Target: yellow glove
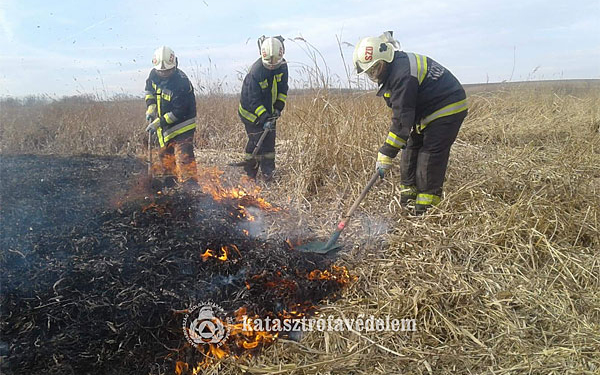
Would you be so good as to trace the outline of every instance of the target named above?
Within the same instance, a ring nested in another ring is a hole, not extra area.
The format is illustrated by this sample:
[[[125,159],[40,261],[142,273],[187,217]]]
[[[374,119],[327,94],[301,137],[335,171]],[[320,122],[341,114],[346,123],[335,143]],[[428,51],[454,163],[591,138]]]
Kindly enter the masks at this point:
[[[151,104],[147,107],[146,116],[146,120],[149,122],[154,120],[157,116],[157,108],[156,104]]]
[[[392,164],[392,158],[379,152],[378,155],[376,165],[376,170],[378,171],[381,178],[384,178],[385,174],[385,172],[389,170],[391,168]]]

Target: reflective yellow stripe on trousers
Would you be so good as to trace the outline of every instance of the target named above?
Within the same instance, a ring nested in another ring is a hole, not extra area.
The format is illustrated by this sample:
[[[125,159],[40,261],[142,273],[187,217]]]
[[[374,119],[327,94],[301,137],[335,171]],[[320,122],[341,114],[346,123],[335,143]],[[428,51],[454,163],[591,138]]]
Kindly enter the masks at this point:
[[[161,147],[164,147],[167,142],[173,138],[188,131],[195,129],[196,125],[195,118],[192,118],[181,123],[171,128],[164,130],[160,126],[157,130],[157,136]]]

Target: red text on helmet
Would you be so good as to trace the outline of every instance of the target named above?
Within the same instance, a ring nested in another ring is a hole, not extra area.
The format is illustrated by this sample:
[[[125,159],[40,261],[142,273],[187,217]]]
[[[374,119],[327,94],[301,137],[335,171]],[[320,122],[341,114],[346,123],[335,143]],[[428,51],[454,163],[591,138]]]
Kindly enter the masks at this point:
[[[365,49],[365,61],[371,61],[373,57],[373,47],[371,46],[367,46]]]

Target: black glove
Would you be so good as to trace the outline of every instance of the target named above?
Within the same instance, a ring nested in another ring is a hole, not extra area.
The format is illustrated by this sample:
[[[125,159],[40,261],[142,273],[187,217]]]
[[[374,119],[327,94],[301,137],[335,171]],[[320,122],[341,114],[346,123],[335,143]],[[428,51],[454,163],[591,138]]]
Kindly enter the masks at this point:
[[[268,114],[265,110],[260,116],[259,115],[255,121],[255,123],[256,125],[262,127],[267,120],[268,118]]]
[[[279,112],[283,111],[284,107],[285,107],[285,103],[284,102],[280,100],[276,100],[273,106],[276,110],[279,110]]]

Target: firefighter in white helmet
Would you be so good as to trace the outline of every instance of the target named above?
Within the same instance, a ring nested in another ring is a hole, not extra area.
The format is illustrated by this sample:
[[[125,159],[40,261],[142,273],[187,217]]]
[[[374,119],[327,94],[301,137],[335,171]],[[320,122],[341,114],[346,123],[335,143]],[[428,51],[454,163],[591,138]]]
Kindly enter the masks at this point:
[[[162,45],[154,53],[152,61],[154,67],[151,71],[146,81],[145,94],[145,101],[147,106],[146,119],[150,123],[145,130],[156,133],[160,147],[159,158],[162,164],[157,176],[162,175],[167,186],[173,184],[176,178],[179,182],[197,182],[197,172],[193,146],[193,142],[196,125],[196,104],[193,86],[184,72],[178,68],[178,62],[174,52],[171,48]]]
[[[353,61],[358,73],[364,73],[373,81],[379,84],[378,96],[383,96],[387,104],[392,110],[391,126],[385,142],[379,150],[376,167],[382,177],[391,168],[392,160],[403,149],[401,161],[401,204],[405,207],[413,200],[415,204],[415,212],[418,216],[440,202],[450,149],[467,114],[466,94],[462,86],[451,72],[429,57],[413,53],[401,51],[399,43],[393,39],[392,32],[388,31],[377,37],[370,37],[360,40],[354,49]]]
[[[248,140],[245,150],[246,154],[244,166],[248,177],[256,178],[259,166],[266,180],[270,180],[275,170],[275,153],[276,121],[285,107],[288,89],[288,69],[284,54],[284,38],[280,36],[272,37],[261,36],[258,41],[260,56],[253,65],[243,81],[239,109],[239,115],[248,136]],[[262,133],[268,129],[269,130],[255,158],[252,157],[252,153]]]

